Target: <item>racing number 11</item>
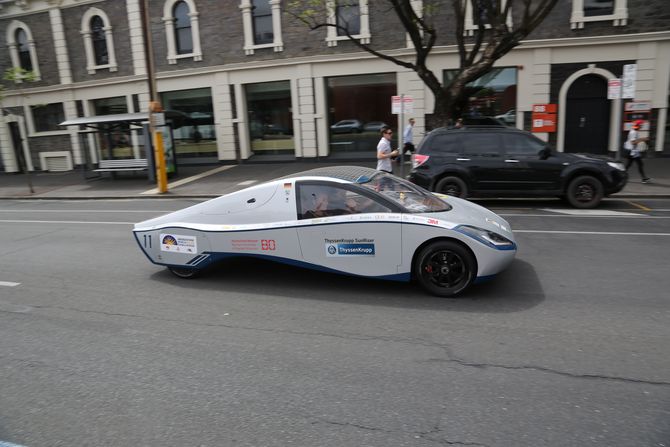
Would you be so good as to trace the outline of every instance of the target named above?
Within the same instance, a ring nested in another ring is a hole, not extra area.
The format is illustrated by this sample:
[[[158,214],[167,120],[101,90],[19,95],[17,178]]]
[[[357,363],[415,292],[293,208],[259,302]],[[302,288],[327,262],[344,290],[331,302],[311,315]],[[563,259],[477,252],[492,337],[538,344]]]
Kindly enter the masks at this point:
[[[261,250],[264,251],[272,251],[276,250],[276,244],[275,240],[261,240]]]
[[[151,235],[145,235],[143,236],[144,240],[144,247],[147,248],[152,248],[151,245]]]

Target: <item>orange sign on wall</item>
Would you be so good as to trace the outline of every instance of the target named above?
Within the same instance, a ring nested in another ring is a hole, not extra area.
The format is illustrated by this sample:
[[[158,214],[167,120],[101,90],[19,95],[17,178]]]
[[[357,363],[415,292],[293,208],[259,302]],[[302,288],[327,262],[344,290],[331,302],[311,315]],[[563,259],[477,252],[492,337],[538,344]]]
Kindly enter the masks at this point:
[[[532,110],[532,132],[556,132],[556,104],[534,104]]]

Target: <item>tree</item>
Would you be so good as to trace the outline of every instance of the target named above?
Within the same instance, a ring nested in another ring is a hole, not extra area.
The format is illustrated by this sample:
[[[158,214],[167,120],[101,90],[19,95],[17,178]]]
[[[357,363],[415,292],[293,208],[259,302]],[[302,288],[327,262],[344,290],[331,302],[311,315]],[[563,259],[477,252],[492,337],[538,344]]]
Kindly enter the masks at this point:
[[[415,11],[412,0],[369,0],[371,5],[387,6],[389,12],[394,12],[412,43],[415,53],[413,61],[390,55],[371,44],[362,43],[350,33],[347,20],[331,20],[338,8],[350,8],[358,5],[358,0],[286,0],[286,10],[288,14],[304,23],[312,30],[327,27],[334,27],[360,48],[380,58],[414,71],[435,96],[434,117],[437,125],[447,125],[451,119],[462,116],[467,103],[466,85],[491,71],[495,62],[521,43],[544,19],[559,0],[424,0],[422,10]],[[443,83],[428,66],[428,59],[438,39],[438,32],[452,32],[458,51],[460,63],[453,76]],[[464,37],[466,9],[468,1],[478,27],[473,38]],[[451,18],[454,24],[453,29],[449,30],[443,9],[451,5]],[[514,11],[513,25],[509,27],[506,19]]]

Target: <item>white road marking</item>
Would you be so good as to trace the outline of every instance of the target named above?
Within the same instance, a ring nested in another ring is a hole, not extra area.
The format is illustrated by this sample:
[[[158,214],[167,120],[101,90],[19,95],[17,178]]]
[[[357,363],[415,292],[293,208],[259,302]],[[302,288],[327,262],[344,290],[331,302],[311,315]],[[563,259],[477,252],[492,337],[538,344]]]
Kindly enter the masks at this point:
[[[540,211],[544,211],[549,212],[566,214],[576,216],[620,216],[641,215],[638,213],[633,213],[617,211],[610,210],[590,209],[540,209]]]
[[[496,214],[502,217],[531,217],[554,218],[599,218],[608,217],[644,219],[670,219],[670,216],[650,216],[642,214],[627,213],[625,214],[613,216],[605,215],[579,215],[557,214],[537,214],[515,213],[503,213],[497,212]]]
[[[21,284],[21,283],[12,282],[4,281],[0,281],[0,286],[13,287],[15,287]]]
[[[608,232],[586,231],[569,231],[547,230],[513,230],[514,233],[525,233],[548,234],[563,234],[586,235],[609,235],[632,236],[670,236],[670,233],[652,233],[630,232]]]
[[[226,165],[189,177],[173,182],[168,184],[168,189],[172,187],[172,188],[186,184],[203,178],[229,169],[236,165]],[[141,193],[141,195],[150,195],[159,193],[158,188],[155,188]]]
[[[257,182],[257,180],[248,180],[246,181],[244,181],[237,184],[240,186],[247,186]]]
[[[0,447],[23,447],[23,446],[16,444],[11,443],[2,441],[0,441]]]
[[[60,224],[88,224],[111,225],[133,225],[137,222],[117,222],[83,221],[61,221],[39,220],[0,220],[0,223],[37,223]]]
[[[23,212],[46,213],[65,213],[63,212],[72,213],[168,213],[176,211],[174,210],[106,210],[85,210],[73,209],[49,210],[27,209],[0,209],[0,213],[19,213]]]

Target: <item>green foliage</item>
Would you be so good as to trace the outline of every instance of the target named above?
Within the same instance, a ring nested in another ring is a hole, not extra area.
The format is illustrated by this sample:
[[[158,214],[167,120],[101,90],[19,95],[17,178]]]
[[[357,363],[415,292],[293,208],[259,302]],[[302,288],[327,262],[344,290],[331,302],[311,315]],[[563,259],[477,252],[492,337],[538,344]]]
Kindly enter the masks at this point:
[[[3,76],[3,80],[7,81],[16,82],[20,82],[24,81],[28,82],[32,82],[36,81],[37,77],[34,71],[24,69],[20,67],[14,67],[6,70]]]

